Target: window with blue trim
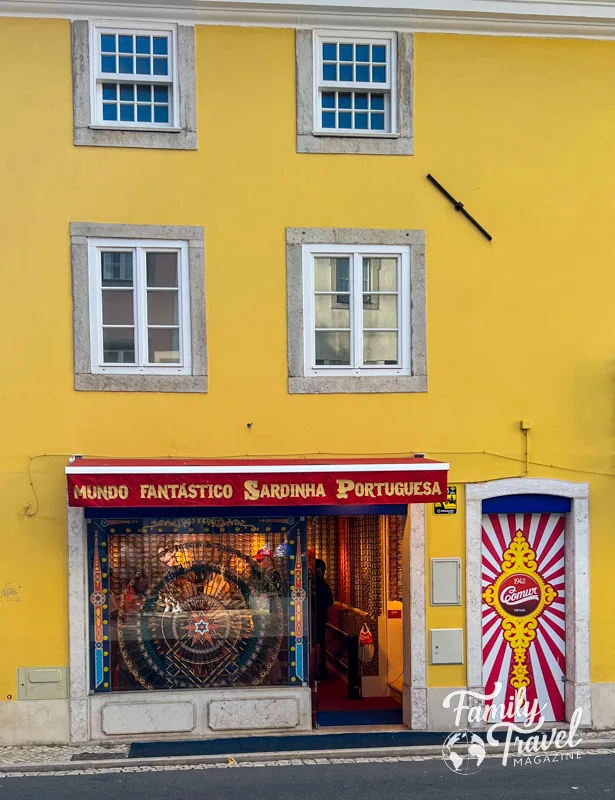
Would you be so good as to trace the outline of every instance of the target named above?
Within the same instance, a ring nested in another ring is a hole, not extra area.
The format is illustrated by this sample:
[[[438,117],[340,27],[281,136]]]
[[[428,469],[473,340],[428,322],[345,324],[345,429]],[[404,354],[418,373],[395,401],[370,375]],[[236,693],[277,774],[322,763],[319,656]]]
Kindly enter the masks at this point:
[[[338,35],[316,34],[315,46],[316,60],[316,112],[317,132],[344,133],[351,135],[376,135],[396,132],[395,105],[393,101],[396,77],[395,62],[395,40],[393,36],[377,36],[350,38]]]
[[[94,28],[94,56],[93,60],[96,84],[94,121],[98,125],[127,128],[134,127],[168,128],[175,126],[175,76],[173,29],[149,30]]]

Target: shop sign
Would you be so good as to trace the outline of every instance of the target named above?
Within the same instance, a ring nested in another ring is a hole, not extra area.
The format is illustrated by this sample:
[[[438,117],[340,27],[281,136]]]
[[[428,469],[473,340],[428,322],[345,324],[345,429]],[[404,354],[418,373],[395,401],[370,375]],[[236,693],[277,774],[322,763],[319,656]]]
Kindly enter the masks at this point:
[[[433,509],[435,515],[453,515],[457,513],[457,487],[453,485],[448,485],[446,499],[442,502],[435,502]]]
[[[346,471],[341,466],[340,471],[271,473],[238,473],[200,474],[190,473],[86,474],[68,472],[69,505],[83,507],[113,507],[266,506],[406,504],[444,502],[447,496],[446,470],[424,469],[399,469],[387,471]]]

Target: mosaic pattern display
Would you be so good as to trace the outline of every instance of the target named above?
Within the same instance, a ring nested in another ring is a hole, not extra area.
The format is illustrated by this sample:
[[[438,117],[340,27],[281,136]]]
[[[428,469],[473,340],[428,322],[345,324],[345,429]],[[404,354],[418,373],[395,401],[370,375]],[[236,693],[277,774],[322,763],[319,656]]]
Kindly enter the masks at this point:
[[[89,521],[89,536],[92,592],[91,607],[92,685],[97,692],[142,689],[168,689],[304,683],[307,679],[304,621],[305,613],[305,524],[303,520],[243,520],[196,518]]]

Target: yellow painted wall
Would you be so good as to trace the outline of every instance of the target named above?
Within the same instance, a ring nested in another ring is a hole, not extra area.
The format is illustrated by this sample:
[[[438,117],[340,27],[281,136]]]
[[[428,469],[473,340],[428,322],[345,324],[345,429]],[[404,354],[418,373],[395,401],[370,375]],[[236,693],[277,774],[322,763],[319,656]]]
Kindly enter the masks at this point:
[[[66,535],[62,468],[70,453],[116,456],[219,456],[268,454],[429,452],[451,460],[453,481],[468,482],[524,473],[519,419],[532,419],[531,460],[580,470],[576,472],[532,464],[530,475],[591,481],[592,681],[615,681],[615,658],[611,644],[615,607],[610,601],[614,556],[612,480],[585,471],[612,473],[613,403],[615,197],[611,189],[615,182],[615,42],[416,35],[414,158],[296,154],[294,36],[291,30],[201,27],[196,32],[199,151],[183,152],[73,147],[69,22],[1,19],[0,24],[0,72],[4,75],[0,135],[1,384],[0,499],[0,700],[16,693],[16,667],[66,663]],[[291,396],[287,394],[285,258],[285,226],[409,227],[427,230],[428,361],[429,391],[424,395]],[[71,292],[68,225],[76,221],[205,225],[206,241],[210,393],[205,395],[75,393],[73,389]],[[429,520],[429,554],[463,553],[462,518]],[[495,237],[489,245],[424,179],[428,171],[455,193]],[[452,626],[463,618],[461,609],[430,609],[429,624]],[[461,668],[429,669],[432,685],[462,682]],[[512,459],[481,455],[486,450]]]
[[[466,665],[430,665],[429,630],[443,628],[465,628],[465,516],[463,512],[465,499],[464,486],[457,485],[457,513],[453,515],[435,515],[431,506],[426,509],[427,538],[426,543],[426,601],[427,605],[426,624],[428,633],[427,648],[427,678],[428,686],[439,687],[452,687],[466,685]],[[431,585],[430,562],[431,558],[462,558],[461,606],[431,606]]]

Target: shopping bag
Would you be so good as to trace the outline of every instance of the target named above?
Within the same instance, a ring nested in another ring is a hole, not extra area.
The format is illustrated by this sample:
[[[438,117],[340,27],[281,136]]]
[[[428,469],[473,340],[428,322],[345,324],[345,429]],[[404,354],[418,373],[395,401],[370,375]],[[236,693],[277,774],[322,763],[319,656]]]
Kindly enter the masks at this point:
[[[373,636],[366,622],[364,623],[359,634],[359,660],[364,663],[369,663],[373,658],[375,653],[375,649],[373,640]]]

